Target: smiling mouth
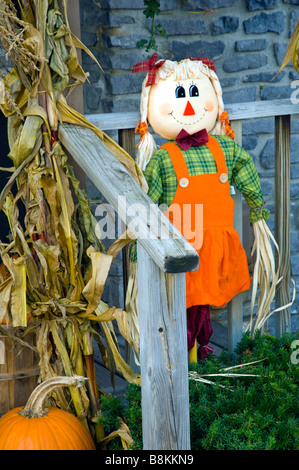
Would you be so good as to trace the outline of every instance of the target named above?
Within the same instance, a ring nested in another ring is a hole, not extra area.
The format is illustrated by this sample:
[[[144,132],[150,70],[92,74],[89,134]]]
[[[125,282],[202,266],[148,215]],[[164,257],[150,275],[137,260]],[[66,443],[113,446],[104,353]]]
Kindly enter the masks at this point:
[[[180,124],[185,125],[193,125],[201,121],[205,115],[207,111],[204,107],[204,112],[200,118],[195,121],[194,121],[190,123],[183,122],[178,120],[173,114],[173,111],[169,113],[168,114],[172,116],[174,120]]]

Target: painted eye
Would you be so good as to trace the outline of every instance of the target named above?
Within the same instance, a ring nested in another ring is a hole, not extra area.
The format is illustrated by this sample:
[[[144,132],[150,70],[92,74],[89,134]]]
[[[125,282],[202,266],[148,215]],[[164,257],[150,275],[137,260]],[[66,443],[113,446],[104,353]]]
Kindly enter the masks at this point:
[[[191,85],[189,91],[190,97],[197,97],[199,96],[199,92],[197,86],[193,85]]]
[[[176,89],[175,94],[176,94],[176,98],[184,98],[186,96],[184,87],[180,86],[179,85]]]

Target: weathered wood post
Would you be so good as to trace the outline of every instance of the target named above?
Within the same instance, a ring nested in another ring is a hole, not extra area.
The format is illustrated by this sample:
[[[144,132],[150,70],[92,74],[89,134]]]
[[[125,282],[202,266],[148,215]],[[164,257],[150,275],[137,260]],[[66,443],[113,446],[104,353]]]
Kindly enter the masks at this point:
[[[138,242],[138,285],[139,307],[140,337],[140,350],[142,402],[143,448],[151,450],[190,450],[190,431],[188,402],[189,404],[188,369],[188,363],[186,317],[186,306],[185,273],[175,274],[167,274],[160,269]]]
[[[64,125],[60,127],[59,136],[62,143],[128,227],[136,235],[138,246],[138,289],[140,324],[143,435],[144,449],[157,450],[190,450],[190,443],[188,368],[186,317],[185,272],[194,269],[198,266],[198,256],[196,252],[168,220],[166,217],[139,186],[125,168],[91,130],[76,126]]]
[[[243,332],[243,293],[238,293],[228,304],[227,316],[228,338],[228,352],[232,354],[238,343],[241,340]],[[243,238],[243,228],[242,223],[243,219],[242,200],[242,193],[236,189],[235,193],[232,197],[235,203],[234,212],[234,227],[238,232],[241,243]],[[232,128],[235,133],[235,141],[240,145],[242,145],[242,120],[236,120],[232,122]]]
[[[275,116],[275,234],[276,240],[280,249],[280,274],[283,278],[281,282],[281,285],[277,291],[275,299],[275,304],[276,308],[286,305],[290,302],[290,115]],[[290,330],[290,307],[285,310],[281,311],[275,313],[275,333],[277,337]]]

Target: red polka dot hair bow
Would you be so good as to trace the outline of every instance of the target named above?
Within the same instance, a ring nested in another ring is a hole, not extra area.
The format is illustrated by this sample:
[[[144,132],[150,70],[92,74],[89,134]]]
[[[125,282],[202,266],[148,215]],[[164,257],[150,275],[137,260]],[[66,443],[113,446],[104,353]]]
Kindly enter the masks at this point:
[[[160,61],[157,63],[158,54],[154,53],[151,57],[148,62],[140,62],[135,65],[134,66],[132,70],[133,73],[135,73],[148,70],[148,79],[146,85],[147,86],[149,86],[155,83],[156,77],[156,73],[157,69],[161,67],[164,64],[165,60]]]

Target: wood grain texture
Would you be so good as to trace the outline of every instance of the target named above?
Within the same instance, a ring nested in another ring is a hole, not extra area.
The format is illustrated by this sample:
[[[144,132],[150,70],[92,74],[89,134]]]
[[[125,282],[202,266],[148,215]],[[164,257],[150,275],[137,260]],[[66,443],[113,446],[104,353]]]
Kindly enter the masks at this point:
[[[141,378],[142,394],[143,450],[190,450],[190,439],[187,342],[185,276],[184,274],[165,274],[148,255],[138,241],[138,290],[139,302]]]
[[[240,340],[243,333],[243,293],[237,295],[228,303],[227,316],[228,338],[228,350],[231,355]],[[241,243],[243,238],[242,221],[243,217],[242,202],[242,193],[236,189],[236,194],[232,196],[235,204],[234,213],[234,227],[238,232]],[[232,122],[232,127],[235,133],[235,141],[240,145],[242,145],[242,120],[238,120]]]
[[[30,348],[22,345],[18,341],[13,339],[14,336],[21,339],[23,334],[22,329],[2,325],[3,332],[0,333],[0,340],[3,355],[0,362],[0,416],[6,413],[10,410],[16,407],[25,405],[31,393],[37,384],[40,371],[38,367],[39,357],[37,353]],[[23,340],[31,346],[35,346],[36,340],[34,333],[28,333]]]
[[[252,119],[257,118],[281,116],[282,115],[292,115],[299,114],[299,104],[292,104],[290,99],[284,99],[282,100],[260,101],[245,103],[228,104],[224,107],[228,112],[229,117],[231,121]],[[137,110],[136,112],[95,114],[87,114],[86,116],[88,120],[104,131],[109,130],[130,129],[135,128],[140,120],[140,114]]]
[[[196,268],[198,264],[198,255],[192,247],[172,225],[166,217],[134,180],[125,168],[92,131],[85,128],[69,125],[62,125],[59,131],[59,137],[63,145],[73,157],[130,230],[134,233],[144,248],[162,270],[166,272],[183,272],[190,271]]]
[[[283,278],[280,286],[277,291],[275,299],[276,308],[286,305],[290,302],[290,284],[291,274],[290,251],[290,115],[285,116],[279,116],[275,118],[275,237],[280,249],[280,274]],[[291,328],[290,321],[290,307],[285,310],[275,313],[275,328],[276,336],[279,337]]]

